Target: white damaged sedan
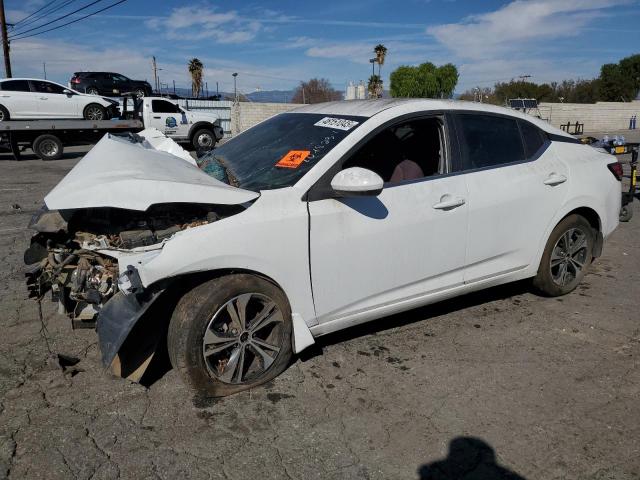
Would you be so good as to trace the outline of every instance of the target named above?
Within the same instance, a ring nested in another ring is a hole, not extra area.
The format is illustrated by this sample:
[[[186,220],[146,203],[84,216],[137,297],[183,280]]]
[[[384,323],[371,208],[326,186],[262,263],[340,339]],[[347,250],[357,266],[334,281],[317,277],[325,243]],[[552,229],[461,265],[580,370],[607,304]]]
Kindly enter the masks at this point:
[[[502,108],[471,103],[431,100],[375,100],[312,104],[272,117],[223,144],[197,162],[157,131],[123,137],[107,136],[97,144],[45,198],[46,207],[30,224],[37,231],[25,256],[30,292],[39,299],[48,291],[77,326],[96,326],[104,364],[123,377],[140,380],[150,362],[167,348],[171,362],[190,386],[209,396],[228,395],[269,381],[287,368],[293,354],[307,348],[321,335],[472,291],[527,278],[545,295],[564,295],[575,289],[592,260],[601,254],[604,240],[617,226],[621,200],[619,163],[540,120]]]

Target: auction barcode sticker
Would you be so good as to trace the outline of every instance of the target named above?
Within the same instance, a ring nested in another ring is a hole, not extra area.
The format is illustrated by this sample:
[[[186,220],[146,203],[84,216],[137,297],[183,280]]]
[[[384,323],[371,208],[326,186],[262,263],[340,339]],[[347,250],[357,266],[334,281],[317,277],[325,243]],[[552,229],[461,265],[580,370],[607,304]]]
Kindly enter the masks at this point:
[[[314,124],[316,126],[337,129],[347,131],[358,125],[359,122],[351,120],[344,119],[331,117],[325,117]]]

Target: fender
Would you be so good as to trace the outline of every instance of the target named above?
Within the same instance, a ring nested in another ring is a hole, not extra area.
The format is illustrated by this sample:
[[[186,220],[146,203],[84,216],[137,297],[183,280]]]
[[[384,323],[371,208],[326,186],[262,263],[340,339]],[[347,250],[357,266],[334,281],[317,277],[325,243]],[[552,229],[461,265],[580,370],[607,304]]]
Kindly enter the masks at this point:
[[[548,226],[538,245],[537,252],[531,263],[531,267],[535,274],[538,268],[548,240],[551,233],[561,220],[576,210],[585,208],[593,211],[597,217],[598,221],[597,229],[599,234],[596,243],[596,253],[601,253],[602,247],[602,240],[600,239],[602,235],[602,228],[603,208],[594,197],[586,196],[580,196],[571,200],[560,208]]]
[[[219,140],[218,135],[217,137],[215,126],[218,121],[214,122],[205,121],[201,120],[191,125],[187,135],[190,140],[198,129],[205,128],[212,131],[217,140]]]
[[[125,295],[121,291],[108,301],[98,316],[97,331],[103,365],[117,376],[138,382],[142,377],[158,349],[159,344],[165,336],[170,317],[159,321],[156,314],[160,311],[165,312],[181,297],[177,285],[194,285],[206,279],[233,273],[229,270],[202,272],[192,275],[182,276],[166,279],[139,292]],[[294,353],[299,353],[316,342],[305,321],[299,313],[292,313],[292,346]],[[272,279],[258,272],[242,270],[244,272],[260,276],[282,289],[280,285]],[[150,308],[158,304],[165,304],[156,309]],[[192,281],[195,275],[199,277],[197,281]]]

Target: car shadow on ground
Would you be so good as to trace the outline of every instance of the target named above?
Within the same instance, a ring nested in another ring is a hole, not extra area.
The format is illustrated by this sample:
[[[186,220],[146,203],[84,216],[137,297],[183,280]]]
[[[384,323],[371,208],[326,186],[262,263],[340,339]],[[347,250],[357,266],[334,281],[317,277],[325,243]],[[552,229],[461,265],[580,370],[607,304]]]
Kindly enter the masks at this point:
[[[378,319],[317,338],[315,344],[299,354],[299,358],[303,361],[322,354],[322,347],[349,341],[356,338],[377,333],[415,323],[498,300],[502,300],[520,294],[531,292],[533,288],[530,280],[523,280],[478,291],[397,314]]]
[[[485,480],[526,480],[522,476],[502,466],[497,463],[494,449],[487,443],[481,439],[473,437],[455,437],[449,444],[449,452],[445,459],[436,461],[420,466],[418,470],[419,480],[460,480],[464,479]]]

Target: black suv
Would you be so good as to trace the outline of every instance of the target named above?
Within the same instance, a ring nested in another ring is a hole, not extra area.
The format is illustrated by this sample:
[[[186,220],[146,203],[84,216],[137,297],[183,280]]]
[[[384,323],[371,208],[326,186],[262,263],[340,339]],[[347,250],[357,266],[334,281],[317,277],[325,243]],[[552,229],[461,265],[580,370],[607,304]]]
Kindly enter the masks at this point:
[[[134,93],[138,96],[150,96],[152,93],[152,87],[147,81],[132,80],[118,73],[106,72],[75,72],[70,80],[69,85],[72,89],[89,94],[112,96],[119,96],[125,93]]]

